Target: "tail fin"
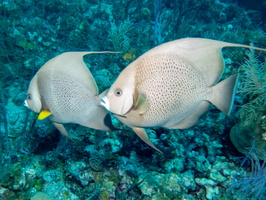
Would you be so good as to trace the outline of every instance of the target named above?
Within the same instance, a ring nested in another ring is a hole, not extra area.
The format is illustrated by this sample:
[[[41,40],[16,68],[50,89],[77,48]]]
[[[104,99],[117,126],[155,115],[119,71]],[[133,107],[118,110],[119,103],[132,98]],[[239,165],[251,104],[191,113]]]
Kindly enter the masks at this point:
[[[211,87],[212,89],[212,94],[210,98],[211,99],[206,99],[209,101],[213,104],[220,110],[224,113],[228,115],[232,112],[231,111],[233,105],[235,92],[235,88],[238,77],[238,74],[236,74],[226,79]]]

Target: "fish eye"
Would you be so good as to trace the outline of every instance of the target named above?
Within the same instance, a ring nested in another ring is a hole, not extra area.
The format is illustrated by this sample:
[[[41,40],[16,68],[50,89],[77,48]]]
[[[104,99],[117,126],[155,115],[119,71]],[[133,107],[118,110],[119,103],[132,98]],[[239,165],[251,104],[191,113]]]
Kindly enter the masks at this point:
[[[115,90],[114,94],[116,94],[114,95],[118,97],[121,96],[123,93],[121,89],[116,89],[118,90]]]
[[[31,94],[27,94],[27,100],[32,100],[32,95]]]

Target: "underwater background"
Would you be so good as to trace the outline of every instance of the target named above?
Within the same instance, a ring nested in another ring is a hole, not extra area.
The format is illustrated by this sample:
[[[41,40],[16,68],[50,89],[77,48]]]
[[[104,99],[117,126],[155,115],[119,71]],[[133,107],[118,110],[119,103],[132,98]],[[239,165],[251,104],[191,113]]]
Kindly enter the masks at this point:
[[[142,0],[51,0],[47,1],[35,0],[1,0],[0,5],[0,48],[0,186],[0,199],[64,200],[62,199],[81,200],[124,200],[153,200],[182,199],[186,200],[203,199],[266,199],[266,75],[265,52],[236,48],[223,50],[226,66],[222,79],[236,73],[240,73],[233,114],[227,116],[213,107],[201,119],[199,124],[187,130],[147,129],[151,141],[165,153],[160,154],[141,141],[135,133],[115,119],[113,121],[115,127],[129,131],[118,130],[111,133],[92,129],[73,124],[67,124],[66,128],[75,142],[60,134],[49,120],[37,120],[37,114],[23,106],[30,80],[41,66],[50,59],[66,51],[118,51],[122,53],[113,55],[101,54],[85,56],[85,62],[92,73],[101,92],[110,87],[122,70],[131,62],[150,49],[165,42],[186,37],[200,37],[250,45],[266,48],[266,1],[234,0]]]

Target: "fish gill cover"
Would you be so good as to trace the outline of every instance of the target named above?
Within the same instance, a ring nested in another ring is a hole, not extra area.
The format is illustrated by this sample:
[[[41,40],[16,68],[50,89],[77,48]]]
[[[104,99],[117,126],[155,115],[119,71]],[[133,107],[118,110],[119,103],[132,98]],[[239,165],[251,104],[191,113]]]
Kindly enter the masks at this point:
[[[263,199],[265,195],[265,178],[265,133],[266,129],[265,96],[265,55],[259,51],[251,51],[240,49],[224,49],[224,54],[226,66],[223,79],[240,72],[239,89],[236,94],[235,112],[229,117],[219,112],[213,107],[201,119],[198,125],[186,130],[147,129],[150,140],[165,151],[162,155],[145,144],[125,126],[113,118],[113,125],[121,130],[111,133],[71,124],[64,125],[74,142],[63,136],[46,120],[38,121],[36,114],[23,106],[28,86],[35,73],[50,59],[64,52],[71,51],[118,51],[122,53],[111,55],[99,54],[86,56],[85,61],[97,83],[100,93],[110,87],[120,73],[127,65],[145,52],[158,45],[169,41],[186,37],[198,37],[256,46],[266,48],[265,1],[258,1],[250,6],[249,1],[223,0],[178,0],[174,1],[164,0],[141,1],[137,0],[94,0],[88,1],[54,0],[48,1],[14,0],[3,0],[0,4],[1,29],[0,36],[0,165],[0,199],[148,199]],[[246,155],[251,159],[251,165],[241,165]]]

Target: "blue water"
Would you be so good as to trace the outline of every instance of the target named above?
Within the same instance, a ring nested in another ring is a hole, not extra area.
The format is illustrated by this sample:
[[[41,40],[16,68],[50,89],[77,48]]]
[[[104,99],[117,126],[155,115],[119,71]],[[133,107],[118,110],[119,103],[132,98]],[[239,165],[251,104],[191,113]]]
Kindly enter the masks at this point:
[[[0,45],[1,49],[0,60],[0,199],[68,199],[79,200],[94,199],[142,200],[181,199],[265,199],[266,170],[265,166],[266,152],[265,82],[266,80],[265,53],[258,51],[249,52],[243,49],[224,50],[224,57],[227,65],[222,78],[226,78],[235,73],[240,73],[235,100],[234,112],[228,117],[213,106],[201,119],[198,125],[186,130],[171,130],[160,128],[146,129],[151,141],[159,148],[163,150],[163,154],[157,152],[143,142],[132,130],[121,123],[112,116],[113,125],[120,130],[111,132],[95,130],[75,124],[64,124],[74,142],[61,134],[48,119],[37,120],[38,115],[24,106],[29,84],[33,76],[47,61],[64,52],[71,51],[118,51],[118,54],[96,54],[85,56],[85,61],[97,84],[100,93],[109,88],[123,69],[130,63],[145,52],[160,44],[185,37],[198,37],[256,46],[266,49],[266,2],[262,1],[210,0],[201,1],[191,0],[154,0],[150,1],[128,0],[82,0],[78,1],[64,0],[38,1],[22,0],[2,0],[0,4]]]

